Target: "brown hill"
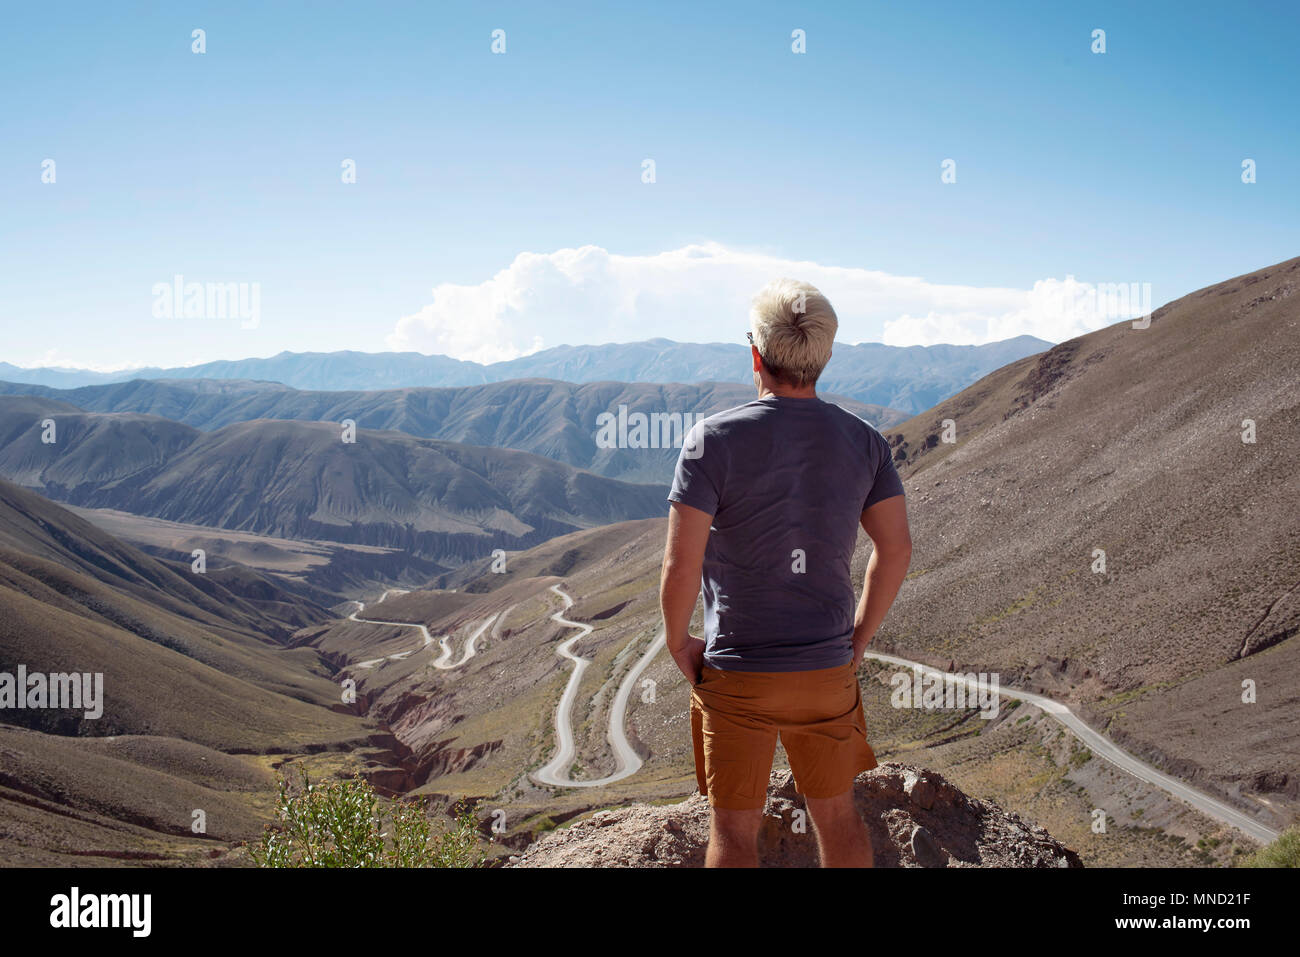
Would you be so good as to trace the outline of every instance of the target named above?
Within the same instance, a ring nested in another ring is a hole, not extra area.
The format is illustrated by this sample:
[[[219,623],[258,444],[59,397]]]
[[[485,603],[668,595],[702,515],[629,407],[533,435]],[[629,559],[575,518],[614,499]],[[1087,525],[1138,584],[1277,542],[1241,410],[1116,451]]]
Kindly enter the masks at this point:
[[[224,860],[227,842],[257,836],[274,783],[264,762],[236,754],[293,756],[332,749],[385,747],[373,724],[342,711],[339,689],[324,658],[309,649],[285,647],[290,626],[321,611],[264,581],[225,569],[211,576],[151,558],[35,494],[0,481],[0,672],[102,674],[102,715],[86,715],[86,708],[6,707],[0,714],[0,862],[11,864],[75,863],[87,859],[186,861]],[[192,831],[195,809],[204,812],[206,828],[200,835]]]
[[[287,630],[268,634],[264,614],[217,583],[181,572],[115,540],[88,523],[36,495],[0,481],[0,660],[8,672],[21,663],[31,672],[103,673],[104,696],[103,717],[88,720],[78,710],[8,709],[1,713],[6,722],[58,734],[100,736],[130,734],[165,735],[220,749],[259,750],[296,741],[324,742],[365,735],[356,720],[329,710],[340,698],[322,663],[309,652],[284,648]]]
[[[1146,330],[1119,323],[1005,367],[887,435],[906,479],[914,544],[911,573],[877,640],[877,648],[963,671],[998,671],[1004,680],[1081,702],[1107,734],[1176,775],[1285,820],[1300,807],[1300,591],[1300,510],[1300,443],[1295,429],[1300,397],[1300,260],[1293,260],[1195,292],[1156,311]],[[1243,682],[1253,682],[1259,703],[1243,704]],[[942,442],[943,420],[955,423],[956,443]],[[1245,419],[1253,420],[1257,441],[1241,441]],[[865,545],[855,561],[855,575],[870,552]],[[1099,548],[1105,552],[1105,571],[1095,570]]]
[[[448,566],[503,548],[523,548],[576,529],[661,513],[666,488],[611,480],[531,453],[414,438],[399,432],[358,431],[354,443],[343,442],[340,425],[322,422],[256,421],[236,424],[208,433],[153,416],[40,410],[41,399],[0,396],[0,475],[72,506],[115,509],[179,522],[268,535],[397,548]],[[42,443],[40,424],[46,417],[55,421],[57,442]]]

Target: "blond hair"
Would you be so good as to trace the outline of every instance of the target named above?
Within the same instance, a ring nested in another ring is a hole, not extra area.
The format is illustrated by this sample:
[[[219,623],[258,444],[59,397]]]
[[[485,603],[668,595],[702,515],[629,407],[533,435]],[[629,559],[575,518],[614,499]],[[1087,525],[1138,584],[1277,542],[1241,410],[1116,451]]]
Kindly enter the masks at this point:
[[[753,298],[750,313],[753,340],[767,372],[779,381],[798,388],[814,385],[829,360],[838,325],[837,317],[828,300],[817,288],[806,282],[783,278],[768,283]]]

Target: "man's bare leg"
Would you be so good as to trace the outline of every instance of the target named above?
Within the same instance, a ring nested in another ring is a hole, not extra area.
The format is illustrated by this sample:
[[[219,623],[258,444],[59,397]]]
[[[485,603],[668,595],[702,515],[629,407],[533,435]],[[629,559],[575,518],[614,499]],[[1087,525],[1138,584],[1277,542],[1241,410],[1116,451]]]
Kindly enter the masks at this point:
[[[830,798],[806,798],[806,803],[814,825],[822,867],[848,867],[869,868],[873,866],[873,856],[868,830],[856,808],[852,787],[840,795]]]
[[[741,810],[713,808],[711,812],[710,836],[705,861],[705,867],[758,867],[758,835],[762,820],[763,811],[762,807],[749,810]]]

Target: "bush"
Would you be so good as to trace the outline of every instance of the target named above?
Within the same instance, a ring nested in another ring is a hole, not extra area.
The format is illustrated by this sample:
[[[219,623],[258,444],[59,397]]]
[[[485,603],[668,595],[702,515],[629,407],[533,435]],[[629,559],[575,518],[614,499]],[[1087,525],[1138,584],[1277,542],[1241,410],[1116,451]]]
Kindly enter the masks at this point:
[[[1248,867],[1289,868],[1300,867],[1300,826],[1295,826],[1283,832],[1277,840],[1254,853],[1240,862],[1239,866]]]
[[[298,786],[292,789],[287,779],[280,781],[275,823],[267,826],[259,845],[249,849],[254,860],[261,867],[475,867],[485,860],[477,851],[478,833],[472,807],[458,805],[455,825],[444,826],[436,838],[422,807],[416,802],[392,802],[387,815],[392,833],[384,831],[379,799],[370,784],[360,777],[314,785],[304,773]]]

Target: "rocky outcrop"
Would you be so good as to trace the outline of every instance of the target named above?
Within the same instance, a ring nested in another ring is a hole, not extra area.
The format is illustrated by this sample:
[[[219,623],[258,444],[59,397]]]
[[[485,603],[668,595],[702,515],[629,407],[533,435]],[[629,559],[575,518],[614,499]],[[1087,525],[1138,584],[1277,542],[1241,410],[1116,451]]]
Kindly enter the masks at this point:
[[[969,797],[936,772],[917,767],[890,763],[859,775],[855,782],[856,806],[868,825],[876,867],[1082,867],[1078,854],[1057,841],[1044,830],[984,800]],[[590,817],[541,838],[520,855],[511,858],[510,867],[702,867],[708,835],[709,805],[698,793],[678,804],[663,806],[636,805],[599,811]],[[760,861],[766,867],[810,867],[818,864],[814,834],[789,770],[772,773],[760,839]]]

